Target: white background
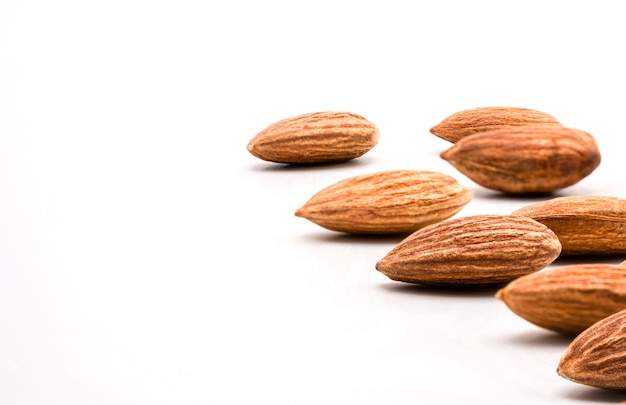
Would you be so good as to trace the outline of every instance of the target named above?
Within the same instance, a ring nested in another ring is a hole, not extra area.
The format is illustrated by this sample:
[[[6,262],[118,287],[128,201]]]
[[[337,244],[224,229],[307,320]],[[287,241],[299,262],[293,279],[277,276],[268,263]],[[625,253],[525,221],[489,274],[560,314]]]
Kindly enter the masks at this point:
[[[437,156],[451,145],[429,133],[429,129],[451,113],[480,106],[512,106],[539,109],[596,137],[604,160],[598,169],[579,183],[554,195],[602,194],[626,197],[623,139],[626,135],[626,1],[318,1],[314,2],[151,0],[0,0],[0,404],[286,404],[612,404],[626,400],[626,394],[577,385],[556,375],[556,365],[569,340],[528,323],[510,312],[489,290],[429,290],[389,280],[373,267],[400,238],[357,238],[325,230],[292,214],[316,191],[348,176],[388,169],[424,169],[448,173],[475,191],[474,199],[458,215],[507,212],[540,199],[507,197],[478,186]],[[347,110],[363,115],[380,128],[380,143],[363,157],[347,164],[293,169],[259,160],[246,152],[247,141],[274,121],[310,111]]]

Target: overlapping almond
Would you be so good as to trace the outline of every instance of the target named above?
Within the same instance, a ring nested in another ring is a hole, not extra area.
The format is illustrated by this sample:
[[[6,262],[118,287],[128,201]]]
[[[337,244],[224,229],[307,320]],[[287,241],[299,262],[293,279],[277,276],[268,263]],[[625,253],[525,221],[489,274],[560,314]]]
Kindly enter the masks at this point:
[[[511,311],[527,321],[546,329],[565,334],[578,334],[596,322],[623,309],[626,309],[626,267],[606,264],[577,264],[544,270],[517,278],[498,291],[496,297],[503,301]]]
[[[513,214],[526,216],[534,219],[552,229],[560,240],[563,247],[561,256],[591,255],[595,256],[618,255],[626,255],[626,199],[611,196],[595,195],[583,195],[581,196],[568,196],[554,198],[525,206],[513,212]]]
[[[296,211],[295,215],[309,220],[324,228],[335,231],[350,233],[381,234],[408,233],[427,225],[447,219],[461,210],[472,198],[473,192],[459,183],[450,176],[436,172],[417,170],[391,170],[349,177],[329,186],[313,195],[305,204]]]
[[[561,126],[560,122],[555,118],[548,114],[534,109],[514,107],[498,107],[480,107],[457,112],[449,116],[439,123],[430,129],[431,133],[443,139],[454,143],[458,141],[462,138],[476,133],[505,128],[529,125]]]
[[[491,285],[506,283],[516,278],[542,269],[554,261],[559,255],[561,246],[555,234],[546,226],[526,217],[506,215],[475,215],[446,220],[417,230],[398,244],[381,260],[376,264],[376,269],[393,280],[426,285],[449,286]]]
[[[279,121],[272,124],[253,137],[247,145],[247,150],[254,156],[260,159],[277,163],[300,164],[312,164],[340,162],[357,158],[369,151],[379,142],[379,131],[376,125],[359,115],[351,112],[331,112],[311,112]]]
[[[509,127],[482,132],[464,137],[439,155],[445,160],[476,183],[490,189],[512,194],[533,193],[546,193],[575,184],[593,172],[600,165],[601,155],[594,137],[585,131],[559,126],[545,126],[527,125],[525,126]]]

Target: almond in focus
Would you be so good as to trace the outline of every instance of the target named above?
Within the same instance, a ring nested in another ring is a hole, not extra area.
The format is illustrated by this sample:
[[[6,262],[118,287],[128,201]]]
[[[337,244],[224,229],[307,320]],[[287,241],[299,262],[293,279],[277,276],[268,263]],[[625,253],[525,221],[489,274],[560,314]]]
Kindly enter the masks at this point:
[[[622,310],[595,323],[575,337],[565,351],[558,364],[557,373],[562,377],[577,383],[604,389],[626,390],[626,310]]]
[[[533,125],[562,126],[557,119],[550,115],[541,111],[527,108],[511,107],[477,107],[479,108],[470,109],[457,112],[449,116],[429,130],[432,134],[450,142],[455,143],[462,138],[476,133],[516,126]]]
[[[414,232],[398,244],[381,260],[376,264],[376,269],[391,279],[397,281],[426,285],[441,286],[482,286],[502,284],[522,276],[542,269],[554,261],[559,255],[561,246],[555,234],[544,225],[529,218],[507,215],[476,215],[451,219],[427,226]]]
[[[290,164],[313,164],[342,162],[357,158],[368,152],[379,142],[379,131],[376,125],[359,115],[351,112],[315,112],[289,118],[273,123],[252,138],[246,148],[253,156],[266,161]]]
[[[558,197],[525,206],[513,212],[514,215],[523,215],[534,219],[544,224],[554,231],[559,238],[563,247],[561,255],[566,256],[588,255],[595,256],[622,255],[626,254],[626,199],[611,196],[595,195],[582,195],[580,196],[572,196]]]
[[[566,334],[578,334],[596,322],[606,317],[626,308],[626,268],[607,264],[577,264],[544,270],[521,277],[511,282],[497,292],[496,297],[503,301],[510,310],[522,318],[540,327],[553,331]]]
[[[593,172],[600,165],[601,155],[594,137],[588,133],[577,129],[555,126],[528,126],[510,127],[477,133],[463,138],[439,155],[476,183],[487,188],[511,194],[536,193],[547,193],[575,184]]]
[[[296,216],[304,218],[324,228],[334,231],[359,234],[390,234],[409,233],[427,225],[447,219],[461,210],[472,198],[473,192],[459,183],[453,177],[436,172],[417,170],[391,170],[355,176],[340,181],[316,193],[301,207],[295,212]]]

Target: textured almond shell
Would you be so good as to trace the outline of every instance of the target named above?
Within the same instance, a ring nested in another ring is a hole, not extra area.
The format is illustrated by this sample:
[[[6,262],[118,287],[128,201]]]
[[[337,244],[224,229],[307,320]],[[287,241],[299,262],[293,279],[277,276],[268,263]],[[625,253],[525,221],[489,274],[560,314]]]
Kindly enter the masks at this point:
[[[479,108],[470,109],[457,112],[451,115],[430,129],[431,133],[443,139],[454,143],[464,137],[477,133],[514,126],[535,125],[540,125],[561,126],[560,122],[552,116],[543,112],[534,109],[513,107],[477,107]]]
[[[525,206],[513,212],[513,214],[526,216],[534,219],[544,224],[554,231],[559,238],[563,247],[561,256],[588,255],[621,255],[626,254],[626,199],[611,196],[591,195],[573,196],[559,197]]]
[[[315,112],[281,120],[270,125],[251,139],[247,146],[247,150],[254,156],[263,160],[280,163],[304,164],[340,162],[350,160],[361,156],[372,149],[378,142],[380,132],[375,125],[360,115],[349,112]]]
[[[578,334],[596,322],[606,317],[626,308],[626,268],[605,264],[579,264],[549,269],[526,275],[514,280],[497,292],[496,297],[503,301],[510,310],[522,318],[542,328],[565,334]]]
[[[338,182],[320,191],[311,197],[295,214],[329,230],[350,233],[383,234],[408,233],[427,225],[449,218],[461,210],[471,199],[473,194],[471,190],[458,183],[453,177],[432,171],[410,170],[392,170],[355,176]]]
[[[562,377],[575,382],[599,388],[625,390],[626,386],[626,310],[622,310],[595,323],[575,337],[565,351],[558,364],[557,373]]]
[[[594,138],[584,131],[557,126],[523,126],[506,128],[479,133],[465,137],[441,154],[441,158],[447,161],[463,174],[484,187],[508,193],[544,193],[571,186],[586,177],[597,168],[601,160],[600,152]]]
[[[523,275],[537,271],[552,263],[559,255],[561,246],[555,234],[545,226],[529,218],[504,215],[476,215],[451,219],[425,227],[416,231],[403,240],[376,264],[376,269],[393,280],[428,285],[492,285],[505,283]]]

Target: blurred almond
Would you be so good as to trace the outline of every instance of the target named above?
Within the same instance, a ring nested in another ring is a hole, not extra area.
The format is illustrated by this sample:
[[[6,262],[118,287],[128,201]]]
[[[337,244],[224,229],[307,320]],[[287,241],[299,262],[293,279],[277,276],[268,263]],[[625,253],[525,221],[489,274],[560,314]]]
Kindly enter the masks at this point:
[[[270,125],[251,139],[247,146],[247,150],[254,156],[260,159],[277,163],[300,164],[329,163],[347,161],[361,156],[372,149],[378,142],[380,132],[375,125],[360,115],[348,112],[315,112],[281,120]]]
[[[507,107],[477,107],[479,108],[470,109],[457,112],[446,118],[438,124],[430,129],[431,133],[443,139],[454,143],[466,136],[481,132],[510,127],[529,125],[537,125],[560,126],[560,122],[552,116],[543,112],[536,110],[527,108]]]
[[[424,226],[449,218],[461,210],[471,199],[473,194],[471,190],[458,183],[454,178],[437,172],[413,170],[393,170],[355,176],[338,182],[320,191],[311,197],[295,214],[330,230],[349,233],[382,234],[408,233]]]

